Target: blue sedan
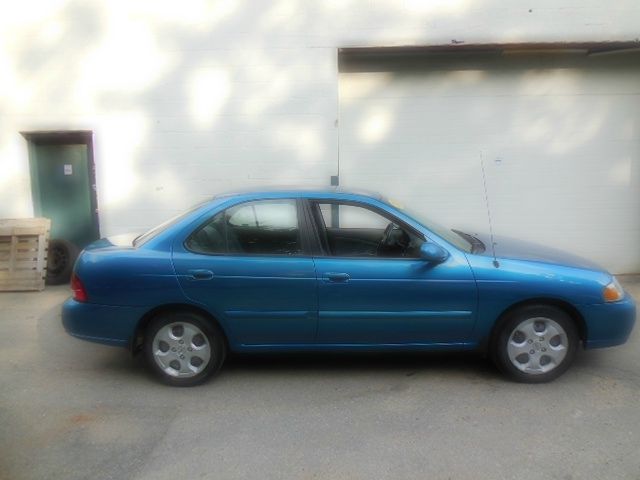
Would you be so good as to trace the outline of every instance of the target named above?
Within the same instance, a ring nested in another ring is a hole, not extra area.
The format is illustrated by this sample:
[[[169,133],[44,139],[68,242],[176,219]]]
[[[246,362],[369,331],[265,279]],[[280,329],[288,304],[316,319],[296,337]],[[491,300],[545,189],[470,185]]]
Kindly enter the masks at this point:
[[[625,343],[635,323],[635,303],[610,273],[581,258],[528,243],[447,229],[398,207],[380,196],[333,190],[281,190],[220,195],[134,239],[116,238],[99,240],[86,248],[77,259],[72,280],[73,296],[63,306],[63,323],[69,334],[82,339],[143,352],[152,371],[169,384],[183,386],[196,385],[218,372],[228,352],[325,351],[415,351],[474,350],[487,352],[501,371],[519,382],[545,382],[560,376],[570,365],[581,343],[586,348],[606,347]]]

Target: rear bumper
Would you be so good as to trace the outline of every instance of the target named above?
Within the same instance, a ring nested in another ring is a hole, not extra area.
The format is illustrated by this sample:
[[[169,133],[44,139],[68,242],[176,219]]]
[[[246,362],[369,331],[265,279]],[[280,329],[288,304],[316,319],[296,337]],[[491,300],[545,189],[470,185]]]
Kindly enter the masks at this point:
[[[587,329],[586,336],[587,337],[584,343],[585,348],[600,348],[618,345],[625,343],[628,339],[634,326],[636,317],[636,309],[635,302],[631,296],[627,294],[624,299],[618,302],[594,305],[583,306],[579,308],[582,315],[585,320]]]
[[[62,322],[65,329],[72,336],[89,341],[107,345],[128,347],[133,336],[138,322],[145,312],[145,307],[128,307],[112,306],[78,302],[70,298],[62,305]]]

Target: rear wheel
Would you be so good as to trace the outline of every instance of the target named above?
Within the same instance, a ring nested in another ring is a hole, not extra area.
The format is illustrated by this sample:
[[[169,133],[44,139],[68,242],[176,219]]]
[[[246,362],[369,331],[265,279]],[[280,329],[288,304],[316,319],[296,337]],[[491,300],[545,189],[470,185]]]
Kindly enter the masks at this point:
[[[516,381],[531,383],[541,383],[553,380],[561,375],[569,368],[576,354],[579,338],[573,319],[565,312],[556,307],[544,305],[531,305],[519,309],[511,313],[504,323],[500,326],[492,346],[492,353],[494,361],[500,370]]]
[[[193,312],[167,312],[156,317],[150,324],[145,334],[144,349],[146,361],[151,370],[165,383],[176,386],[193,386],[201,383],[218,372],[224,360],[225,354],[225,344],[222,332],[206,318]]]
[[[49,285],[55,285],[69,282],[75,261],[79,253],[78,247],[72,242],[62,239],[53,239],[49,241],[47,261],[47,269],[45,281]]]

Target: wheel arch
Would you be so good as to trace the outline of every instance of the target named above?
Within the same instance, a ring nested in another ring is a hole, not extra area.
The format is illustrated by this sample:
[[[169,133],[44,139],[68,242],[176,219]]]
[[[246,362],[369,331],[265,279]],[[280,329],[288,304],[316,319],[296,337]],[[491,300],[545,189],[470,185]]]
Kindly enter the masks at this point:
[[[203,308],[194,305],[181,303],[171,303],[154,307],[143,315],[138,322],[134,334],[129,343],[129,349],[133,355],[141,351],[144,340],[144,334],[147,327],[154,317],[162,313],[173,312],[191,312],[202,316],[217,326],[222,333],[226,348],[229,349],[229,342],[227,332],[215,316]]]
[[[511,305],[502,311],[498,317],[492,328],[488,339],[487,348],[492,344],[503,323],[508,319],[510,314],[521,308],[532,305],[543,305],[556,307],[568,314],[575,324],[577,328],[580,340],[584,341],[587,337],[587,328],[585,320],[581,313],[570,303],[561,299],[545,297],[537,297],[519,301]]]

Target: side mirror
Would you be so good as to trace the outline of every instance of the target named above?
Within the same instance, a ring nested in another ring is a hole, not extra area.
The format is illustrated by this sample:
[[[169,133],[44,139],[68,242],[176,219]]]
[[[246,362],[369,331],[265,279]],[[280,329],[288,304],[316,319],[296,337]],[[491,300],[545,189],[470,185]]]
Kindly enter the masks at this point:
[[[438,264],[443,262],[449,257],[449,253],[444,249],[438,245],[434,243],[428,242],[424,242],[420,248],[420,257],[430,263]]]

